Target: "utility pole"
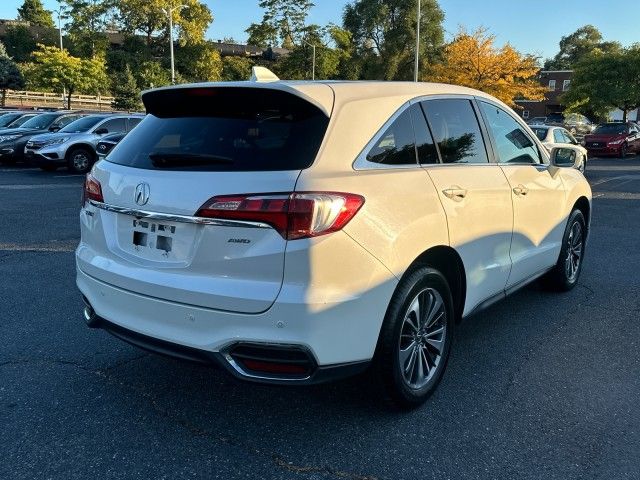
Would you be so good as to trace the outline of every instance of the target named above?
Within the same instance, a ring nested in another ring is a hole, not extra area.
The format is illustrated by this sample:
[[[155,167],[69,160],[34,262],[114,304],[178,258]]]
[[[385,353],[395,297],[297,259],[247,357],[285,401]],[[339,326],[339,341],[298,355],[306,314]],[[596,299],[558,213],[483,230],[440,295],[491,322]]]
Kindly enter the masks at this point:
[[[312,80],[315,80],[316,60],[316,46],[315,44],[311,44],[307,42],[303,42],[308,46],[312,47]]]
[[[419,64],[419,58],[420,36],[421,12],[421,0],[417,0],[417,10],[416,33],[416,43],[415,54],[414,77],[414,82],[418,82]]]
[[[64,49],[63,46],[63,36],[61,22],[62,17],[64,13],[64,7],[60,4],[59,7],[56,11],[58,18],[59,36],[60,50],[62,53]],[[66,94],[66,87],[63,87],[63,97],[62,99],[63,103],[63,107],[65,102]]]
[[[162,9],[164,13],[168,16],[169,22],[169,29],[170,49],[171,71],[171,83],[175,85],[175,78],[174,55],[173,28],[173,12],[181,9],[186,7],[186,5],[181,5],[168,9]]]

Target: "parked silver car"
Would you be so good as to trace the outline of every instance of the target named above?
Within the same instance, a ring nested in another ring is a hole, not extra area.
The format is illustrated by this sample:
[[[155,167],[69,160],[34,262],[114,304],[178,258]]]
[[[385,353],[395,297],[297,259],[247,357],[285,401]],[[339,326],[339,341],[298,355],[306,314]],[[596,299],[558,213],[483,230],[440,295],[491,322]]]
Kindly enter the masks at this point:
[[[56,133],[43,134],[32,137],[25,146],[25,157],[30,164],[35,165],[46,171],[53,171],[62,166],[66,166],[72,171],[78,173],[88,172],[97,159],[96,150],[96,145],[104,135],[113,133],[128,132],[142,120],[143,116],[136,114],[119,115],[107,114],[95,114],[86,116],[71,123]]]

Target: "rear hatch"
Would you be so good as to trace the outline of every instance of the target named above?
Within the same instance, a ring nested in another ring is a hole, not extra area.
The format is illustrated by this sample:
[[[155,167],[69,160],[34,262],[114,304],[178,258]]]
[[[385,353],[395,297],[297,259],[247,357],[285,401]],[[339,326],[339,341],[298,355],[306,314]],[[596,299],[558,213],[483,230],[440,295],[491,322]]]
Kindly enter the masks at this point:
[[[166,89],[148,92],[142,97],[149,115],[112,150],[107,159],[96,164],[92,175],[100,183],[103,199],[89,207],[95,214],[83,224],[83,241],[78,251],[79,268],[98,279],[127,290],[172,301],[233,312],[256,313],[267,310],[274,301],[282,284],[286,241],[281,232],[262,223],[209,221],[195,214],[214,197],[247,194],[293,193],[300,172],[314,162],[325,134],[329,119],[328,114],[302,95],[280,89],[214,86]]]

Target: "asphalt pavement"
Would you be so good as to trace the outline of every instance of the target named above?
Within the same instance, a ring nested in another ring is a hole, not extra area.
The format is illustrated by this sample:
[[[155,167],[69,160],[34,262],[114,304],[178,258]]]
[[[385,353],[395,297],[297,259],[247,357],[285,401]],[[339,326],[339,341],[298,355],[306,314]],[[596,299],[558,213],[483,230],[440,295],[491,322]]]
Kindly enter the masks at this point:
[[[591,160],[587,173],[594,190],[592,231],[580,284],[569,294],[551,294],[533,285],[459,325],[447,372],[438,390],[423,407],[406,414],[391,410],[372,397],[365,378],[357,378],[322,386],[288,388],[239,383],[220,371],[145,353],[104,333],[86,328],[81,316],[82,302],[75,286],[73,250],[79,239],[78,215],[83,177],[18,168],[0,168],[0,479],[216,479],[639,479],[640,467],[640,158]]]

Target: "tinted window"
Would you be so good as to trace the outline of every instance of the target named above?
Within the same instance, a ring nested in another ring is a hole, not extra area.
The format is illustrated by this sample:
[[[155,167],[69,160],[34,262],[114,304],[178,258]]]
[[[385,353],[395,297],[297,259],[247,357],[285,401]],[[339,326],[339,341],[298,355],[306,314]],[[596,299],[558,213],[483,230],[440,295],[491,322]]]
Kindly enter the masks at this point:
[[[275,90],[229,87],[216,88],[181,88],[150,92],[143,97],[148,114],[110,153],[108,161],[139,168],[207,171],[263,171],[296,170],[309,167],[314,161],[325,133],[329,119],[322,111],[304,99],[288,93]]]
[[[117,118],[115,119],[111,119],[101,124],[97,129],[106,129],[108,133],[113,133],[122,132],[126,131],[126,118]]]
[[[501,163],[540,163],[540,159],[538,150],[533,141],[527,134],[522,126],[512,116],[502,109],[484,102],[479,102],[487,121],[489,129],[491,130],[496,143],[498,161]]]
[[[420,164],[434,164],[439,163],[437,151],[431,134],[428,127],[423,111],[419,104],[415,104],[411,106],[412,119],[414,128],[418,157]]]
[[[143,118],[138,117],[128,118],[128,130],[130,130],[134,128],[135,126],[139,124],[142,119]]]
[[[470,101],[461,99],[444,99],[440,100],[430,100],[422,103],[434,138],[438,145],[443,163],[487,163],[488,160],[479,125],[474,111]]]
[[[11,127],[14,128],[20,127],[25,123],[30,120],[34,118],[38,114],[28,114],[18,118],[8,125]]]
[[[22,113],[8,113],[10,114],[5,114],[1,116],[0,117],[0,127],[4,127],[15,121],[17,119],[23,115]]]
[[[60,129],[68,125],[78,119],[82,117],[78,115],[67,115],[69,116],[64,116],[58,119],[51,124],[51,127],[57,127]]]
[[[47,113],[37,115],[26,121],[22,126],[23,128],[42,129],[48,128],[59,116],[59,114],[45,114]]]
[[[562,130],[562,134],[566,143],[575,144],[577,144],[577,142],[573,136],[568,131],[564,130]]]
[[[391,165],[417,165],[416,157],[414,135],[411,117],[411,113],[409,109],[405,109],[395,121],[391,124],[372,148],[371,148],[366,157],[369,162]]]
[[[554,139],[554,143],[565,143],[565,139],[563,135],[561,130],[557,129],[556,128],[553,132]]]
[[[59,131],[64,132],[79,133],[87,131],[104,118],[99,116],[89,116],[77,119],[69,123],[63,128]]]
[[[544,128],[532,128],[532,131],[535,133],[539,140],[544,141],[545,141],[546,137],[547,137],[548,129]]]

